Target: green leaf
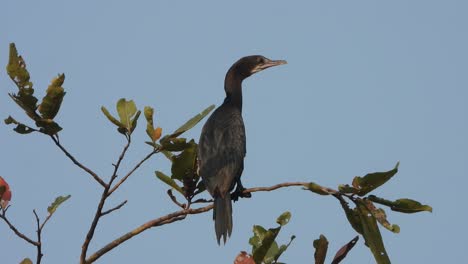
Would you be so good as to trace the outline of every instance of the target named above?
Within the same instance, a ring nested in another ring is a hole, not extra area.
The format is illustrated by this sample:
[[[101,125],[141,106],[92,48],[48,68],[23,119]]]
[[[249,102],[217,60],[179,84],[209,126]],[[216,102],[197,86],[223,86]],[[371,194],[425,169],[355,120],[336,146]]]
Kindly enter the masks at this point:
[[[20,89],[32,89],[33,83],[29,82],[30,78],[29,72],[27,71],[25,62],[22,57],[18,55],[18,52],[14,43],[10,43],[9,57],[9,61],[7,65],[7,72],[11,79],[17,84]]]
[[[169,151],[163,150],[160,152],[163,153],[165,157],[171,161],[172,161],[174,155]]]
[[[32,259],[26,258],[24,259],[19,263],[22,264],[32,264],[34,263],[30,260]]]
[[[190,146],[186,141],[186,139],[184,138],[170,138],[166,136],[160,140],[160,141],[163,150],[172,151],[181,151]]]
[[[391,232],[398,233],[400,232],[400,227],[397,225],[393,225],[388,222],[386,214],[384,210],[379,208],[378,210],[373,203],[369,200],[365,199],[363,201],[367,208],[378,222],[387,229],[391,231]]]
[[[275,259],[275,256],[279,253],[279,249],[278,245],[276,241],[273,241],[273,242],[267,252],[264,258],[263,259],[262,263],[269,264],[273,263]]]
[[[57,197],[53,203],[47,208],[48,213],[51,215],[53,214],[60,205],[71,197],[71,195],[66,195],[68,196],[61,196]]]
[[[200,113],[189,120],[174,132],[170,137],[177,137],[183,133],[194,127],[197,124],[207,115],[215,108],[215,105],[211,105]]]
[[[60,74],[58,77],[54,78],[46,91],[46,96],[42,100],[41,104],[39,105],[38,109],[42,117],[46,119],[54,119],[60,108],[62,102],[65,95],[66,94],[62,85],[65,78],[65,74]]]
[[[34,95],[33,83],[30,81],[30,77],[29,73],[26,68],[26,64],[21,56],[19,56],[16,47],[14,43],[10,43],[10,48],[9,61],[7,67],[7,72],[10,77],[15,83],[19,90],[18,94],[9,94],[10,97],[25,111],[28,116],[34,120],[37,120],[39,117],[36,112],[38,99]]]
[[[341,262],[347,255],[349,251],[353,248],[359,239],[359,236],[357,236],[354,238],[349,242],[337,251],[333,260],[331,263],[332,264],[337,264]]]
[[[153,120],[154,110],[153,108],[149,106],[145,106],[144,109],[144,114],[145,118],[150,125],[153,126]]]
[[[137,111],[137,112],[134,118],[133,118],[131,127],[130,132],[131,134],[134,131],[137,125],[137,121],[141,113],[141,111]]]
[[[391,201],[380,198],[373,195],[369,195],[368,199],[376,203],[377,203],[388,206],[392,209],[391,210],[400,212],[405,213],[415,213],[425,211],[432,212],[432,207],[428,205],[424,205],[417,201],[410,199],[405,198],[403,199],[399,199],[395,201]]]
[[[276,255],[275,256],[275,262],[273,263],[277,264],[281,264],[278,262],[277,261],[281,255],[285,252],[295,238],[294,234],[293,236],[291,236],[289,243],[285,245],[281,245]]]
[[[339,200],[342,207],[345,212],[345,214],[349,223],[350,223],[354,230],[360,234],[362,234],[363,233],[361,221],[358,210],[355,208],[351,209],[346,201],[343,198],[339,199]]]
[[[122,123],[127,130],[127,131],[131,131],[132,126],[132,122],[131,120],[137,111],[136,105],[135,104],[133,100],[128,101],[124,98],[121,98],[117,103],[117,111],[120,119],[120,123]]]
[[[4,120],[5,124],[9,125],[12,124],[16,124],[16,126],[13,130],[20,134],[27,134],[37,131],[15,120],[13,117],[10,116]]]
[[[325,262],[327,252],[328,248],[328,241],[324,235],[320,235],[319,239],[314,240],[313,245],[315,249],[314,257],[315,259],[315,264],[324,264]]]
[[[58,132],[62,130],[62,129],[57,123],[50,119],[38,119],[40,120],[36,120],[36,126],[40,128],[39,131],[46,134],[51,135],[57,134]]]
[[[291,213],[288,211],[286,212],[285,212],[278,217],[276,221],[280,226],[282,226],[286,225],[289,221],[291,217]]]
[[[366,242],[366,244],[370,249],[374,256],[376,263],[381,264],[389,264],[391,263],[388,255],[385,249],[383,241],[375,218],[360,199],[357,199],[356,202],[357,208],[361,222],[363,232],[362,234]]]
[[[357,189],[358,190],[356,194],[360,195],[358,196],[363,196],[377,188],[385,183],[389,180],[398,172],[399,162],[398,162],[395,167],[391,170],[386,172],[377,172],[368,174],[363,177],[359,177],[359,176],[354,178],[352,183],[353,187]]]
[[[188,143],[189,146],[185,148],[183,152],[178,155],[174,155],[172,158],[172,165],[171,170],[173,179],[181,180],[181,181],[185,178],[190,177],[194,175],[196,171],[197,155],[197,145],[193,139]]]
[[[249,239],[249,244],[252,245],[253,249],[252,251],[255,251],[259,246],[260,248],[263,239],[267,230],[261,226],[259,225],[254,225],[253,227],[253,231],[254,235]]]
[[[124,128],[125,127],[124,124],[123,124],[110,114],[108,110],[103,106],[102,105],[101,110],[103,113],[108,119],[110,121],[115,125],[120,128]]]
[[[349,193],[354,194],[358,192],[358,190],[357,189],[347,184],[343,185],[344,184],[340,184],[338,187],[339,192],[344,193],[351,194]]]
[[[182,188],[179,186],[177,184],[172,178],[159,171],[156,171],[156,177],[161,180],[161,181],[165,183],[176,190],[180,193],[185,196],[185,194]]]
[[[333,190],[322,186],[317,184],[313,182],[310,182],[306,188],[303,189],[309,190],[320,195],[328,195],[336,193],[337,192]]]
[[[260,246],[258,247],[252,252],[255,263],[261,263],[264,259],[270,249],[275,241],[276,238],[281,228],[282,227],[277,227],[279,228],[274,228],[268,229],[268,231],[264,234],[263,238],[260,243]]]

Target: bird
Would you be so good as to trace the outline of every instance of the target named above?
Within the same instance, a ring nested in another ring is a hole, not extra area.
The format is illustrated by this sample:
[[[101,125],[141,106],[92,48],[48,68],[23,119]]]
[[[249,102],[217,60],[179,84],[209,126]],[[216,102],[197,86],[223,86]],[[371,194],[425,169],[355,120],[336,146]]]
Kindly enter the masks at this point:
[[[242,116],[242,81],[254,74],[271,67],[286,64],[286,60],[272,60],[260,55],[251,55],[240,59],[232,65],[226,73],[224,87],[226,96],[223,103],[214,111],[203,126],[197,150],[198,158],[198,171],[206,188],[214,200],[213,217],[217,241],[219,245],[222,237],[225,243],[227,238],[231,236],[233,224],[232,217],[232,200],[236,201],[240,197],[250,197],[250,194],[243,194],[244,188],[241,182],[241,177],[244,167],[244,159],[246,155],[246,137],[244,124]],[[236,185],[236,190],[231,193]]]

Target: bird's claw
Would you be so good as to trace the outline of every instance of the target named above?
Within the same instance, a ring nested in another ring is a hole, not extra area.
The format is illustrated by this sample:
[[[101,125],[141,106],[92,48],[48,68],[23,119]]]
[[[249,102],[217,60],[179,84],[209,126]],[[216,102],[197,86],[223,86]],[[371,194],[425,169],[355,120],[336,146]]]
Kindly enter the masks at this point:
[[[245,188],[241,187],[239,189],[239,187],[231,194],[231,198],[234,202],[238,201],[239,197],[242,198],[251,198],[251,193],[244,193]]]

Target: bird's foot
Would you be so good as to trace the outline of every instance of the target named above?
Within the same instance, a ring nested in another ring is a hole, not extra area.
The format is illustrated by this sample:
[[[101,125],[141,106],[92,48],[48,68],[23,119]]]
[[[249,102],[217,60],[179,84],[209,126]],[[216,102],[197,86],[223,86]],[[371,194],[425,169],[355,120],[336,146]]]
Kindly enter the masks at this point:
[[[235,190],[231,195],[231,199],[236,202],[237,200],[238,202],[239,197],[242,198],[251,198],[251,193],[244,193],[245,188],[241,187],[238,186]]]

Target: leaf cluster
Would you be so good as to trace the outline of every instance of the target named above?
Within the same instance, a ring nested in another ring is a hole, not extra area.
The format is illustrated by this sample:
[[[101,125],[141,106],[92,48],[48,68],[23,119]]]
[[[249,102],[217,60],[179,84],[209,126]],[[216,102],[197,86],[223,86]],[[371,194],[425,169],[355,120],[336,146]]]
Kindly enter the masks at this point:
[[[38,105],[39,100],[34,94],[33,84],[30,79],[30,75],[27,69],[24,59],[19,55],[14,43],[10,43],[9,61],[6,68],[9,76],[16,85],[18,89],[18,93],[10,93],[9,95],[15,103],[23,109],[28,117],[35,122],[36,129],[18,121],[14,118],[10,116],[3,121],[8,125],[15,125],[14,131],[21,134],[27,134],[37,131],[49,135],[54,135],[63,129],[54,120],[60,109],[63,99],[66,94],[62,86],[65,79],[65,74],[60,74],[52,80],[50,85],[46,90],[46,94]]]
[[[290,240],[287,244],[279,245],[276,239],[283,226],[289,223],[291,216],[291,212],[285,212],[279,216],[276,221],[279,225],[278,227],[272,228],[267,229],[259,225],[253,225],[253,236],[249,240],[249,244],[252,245],[252,252],[253,260],[258,264],[262,263],[267,264],[272,264],[274,263],[279,264],[282,262],[278,262],[279,257],[285,252],[291,243],[295,239],[295,235],[291,236]]]
[[[424,205],[414,200],[405,198],[394,201],[387,200],[373,195],[367,195],[389,181],[398,171],[399,163],[390,171],[369,173],[362,177],[358,176],[354,177],[351,185],[339,185],[337,190],[321,186],[315,183],[309,183],[306,189],[321,195],[332,195],[338,199],[344,211],[347,218],[353,229],[364,237],[366,246],[371,250],[377,263],[390,263],[390,259],[385,249],[381,234],[377,223],[393,233],[400,233],[400,228],[397,224],[392,224],[387,220],[387,216],[384,209],[376,207],[374,203],[385,205],[394,211],[406,213],[412,213],[424,211],[432,212],[432,208],[428,205]],[[353,202],[355,206],[351,207],[348,201]]]

